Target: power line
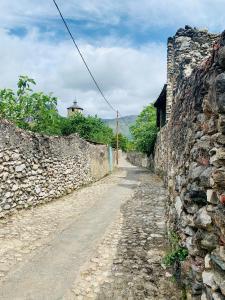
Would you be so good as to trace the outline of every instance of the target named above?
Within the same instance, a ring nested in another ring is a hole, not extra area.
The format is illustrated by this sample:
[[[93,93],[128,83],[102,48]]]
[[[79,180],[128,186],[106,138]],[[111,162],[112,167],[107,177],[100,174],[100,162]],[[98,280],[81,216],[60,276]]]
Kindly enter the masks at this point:
[[[75,40],[75,39],[72,34],[67,23],[62,14],[61,10],[60,10],[58,5],[55,0],[53,0],[54,3],[57,9],[64,24],[75,46],[82,60],[85,65],[85,66],[93,81],[98,90],[105,101],[114,112],[118,112],[117,111],[107,99],[104,94],[91,71],[88,65]]]
[[[125,120],[121,119],[122,117],[121,113],[117,110],[115,109],[108,99],[105,96],[99,85],[96,80],[87,63],[75,40],[75,39],[64,17],[63,16],[61,11],[56,1],[54,0],[53,1],[63,22],[74,44],[85,66],[92,79],[94,83],[104,100],[113,111],[117,113],[117,111],[118,111],[118,115],[120,116],[120,120],[129,128],[130,126]]]

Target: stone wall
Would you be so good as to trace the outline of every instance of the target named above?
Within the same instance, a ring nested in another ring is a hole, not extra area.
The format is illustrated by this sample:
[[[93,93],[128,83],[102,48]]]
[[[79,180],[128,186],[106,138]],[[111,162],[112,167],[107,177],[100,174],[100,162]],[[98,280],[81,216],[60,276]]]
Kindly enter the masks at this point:
[[[166,173],[167,175],[168,165],[168,144],[167,146],[168,132],[167,125],[163,126],[157,135],[157,138],[154,151],[154,169],[155,173],[165,179],[167,178]]]
[[[24,131],[16,127],[7,121],[1,120],[0,127],[0,217],[4,217],[7,214],[18,209],[26,208],[55,199],[69,193],[83,185],[97,180],[109,173],[108,151],[108,147],[104,145],[93,144],[81,139],[76,135],[72,135],[67,137],[45,136]]]
[[[145,154],[138,152],[134,152],[128,152],[127,155],[127,160],[132,164],[136,166],[147,168],[151,168],[153,162],[151,158],[150,158]]]
[[[170,119],[167,125],[159,135],[156,147],[155,164],[156,168],[163,169],[166,174],[170,195],[168,205],[168,219],[169,228],[180,235],[182,243],[189,251],[188,259],[181,264],[183,279],[188,289],[189,299],[209,300],[214,299],[225,299],[225,166],[225,31],[211,48],[211,56],[197,67],[193,71],[187,78],[179,77],[174,94],[174,99]]]
[[[170,116],[171,110],[171,106],[173,105],[174,97],[177,92],[179,88],[179,83],[186,79],[190,76],[192,71],[202,60],[210,55],[211,48],[213,44],[218,37],[218,35],[209,33],[207,30],[200,30],[187,26],[178,30],[174,36],[168,39],[167,69],[167,122]]]

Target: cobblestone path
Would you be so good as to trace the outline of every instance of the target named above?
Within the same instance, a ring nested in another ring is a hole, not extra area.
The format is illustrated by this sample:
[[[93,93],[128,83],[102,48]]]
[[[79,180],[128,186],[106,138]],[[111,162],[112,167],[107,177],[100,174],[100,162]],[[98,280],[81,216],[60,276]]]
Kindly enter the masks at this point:
[[[177,289],[171,277],[171,274],[164,270],[161,264],[162,259],[168,246],[165,237],[165,204],[166,192],[159,178],[143,170],[135,171],[140,173],[140,184],[135,190],[133,197],[122,205],[120,214],[117,219],[106,234],[102,242],[97,249],[96,254],[90,261],[81,271],[79,280],[75,281],[73,292],[63,299],[95,299],[102,300],[106,299],[119,300],[142,300],[147,299],[174,300],[178,300],[182,299],[181,291]]]
[[[134,167],[123,161],[122,168],[113,174],[90,186],[75,192],[70,195],[58,200],[36,208],[32,211],[23,211],[5,220],[0,222],[0,300],[54,300],[62,299],[67,300],[110,299],[114,300],[149,299],[181,299],[180,295],[166,272],[161,266],[161,259],[167,246],[165,236],[165,211],[164,206],[166,194],[159,178],[149,173],[145,170]]]
[[[135,192],[134,196],[123,205],[121,210],[123,217],[123,221],[121,237],[118,243],[118,247],[116,257],[113,262],[111,270],[111,274],[109,282],[103,283],[97,297],[98,300],[109,299],[127,299],[131,300],[154,299],[181,299],[181,296],[170,279],[165,276],[168,274],[161,266],[162,257],[164,256],[167,245],[165,238],[165,202],[166,194],[161,182],[157,177],[153,175],[146,174],[141,177],[141,184]]]

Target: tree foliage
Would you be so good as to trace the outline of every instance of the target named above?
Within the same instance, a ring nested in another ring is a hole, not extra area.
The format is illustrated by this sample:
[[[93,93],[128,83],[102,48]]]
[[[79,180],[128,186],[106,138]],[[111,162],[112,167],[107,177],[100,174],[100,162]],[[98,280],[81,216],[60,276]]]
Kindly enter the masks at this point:
[[[60,116],[57,110],[57,98],[51,95],[47,95],[41,92],[33,92],[32,85],[36,84],[34,80],[25,76],[20,76],[17,86],[18,88],[17,93],[10,89],[4,89],[0,90],[0,117],[10,120],[16,125],[21,128],[49,135],[68,135],[74,133],[78,133],[83,138],[92,141],[105,144],[111,144],[113,139],[113,131],[96,116],[94,117],[90,116],[86,117],[80,114],[77,114],[70,118],[65,118]]]
[[[134,125],[133,124],[130,128],[132,134],[134,146],[137,151],[140,151],[149,155],[153,152],[154,148],[154,146],[157,134],[156,117],[156,111],[153,105],[148,105],[150,106],[145,107],[138,117]]]
[[[17,86],[19,87],[16,93],[10,89],[4,89],[0,90],[0,117],[7,119],[15,123],[18,127],[31,130],[37,132],[48,134],[60,134],[60,120],[57,109],[57,99],[51,95],[46,95],[41,92],[33,92],[31,86],[36,84],[34,80],[29,78],[26,76],[20,76]]]
[[[120,149],[125,152],[127,152],[128,148],[129,141],[127,137],[126,137],[120,133],[118,135],[118,143],[119,149]],[[117,147],[117,137],[115,134],[112,141],[112,147],[115,148]]]
[[[85,117],[85,116],[79,113],[78,113],[73,116],[69,118],[64,118],[62,122],[61,128],[63,136],[64,135],[69,135],[73,133],[78,133],[80,137],[81,137],[87,140],[105,144],[110,144],[112,143],[113,135],[113,130],[106,125],[105,124],[101,119],[96,116],[95,117],[91,116],[89,116]]]
[[[34,92],[32,88],[36,84],[34,80],[26,76],[20,76],[17,86],[18,88],[16,92],[10,89],[4,89],[0,90],[0,117],[10,120],[19,127],[25,129],[49,135],[69,135],[74,133],[78,133],[80,137],[90,141],[106,144],[109,144],[116,148],[116,137],[113,133],[113,130],[106,125],[100,118],[91,116],[85,116],[79,113],[69,118],[65,118],[60,116],[57,109],[57,98],[52,96],[51,94],[47,95],[42,92]],[[134,137],[134,142],[129,140],[121,134],[119,134],[119,148],[125,151],[133,150],[135,146],[139,151],[147,152],[151,149],[150,145],[153,137],[153,126],[150,125],[156,121],[153,120],[154,114],[153,108],[147,107],[138,118],[132,129],[132,133]]]

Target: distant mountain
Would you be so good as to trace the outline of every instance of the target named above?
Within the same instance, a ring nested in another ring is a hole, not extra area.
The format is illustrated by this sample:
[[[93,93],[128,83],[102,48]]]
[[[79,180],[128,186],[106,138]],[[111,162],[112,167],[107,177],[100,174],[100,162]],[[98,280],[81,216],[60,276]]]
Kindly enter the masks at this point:
[[[119,118],[119,132],[123,134],[125,136],[130,139],[131,138],[131,134],[129,130],[129,128],[136,120],[137,116],[135,115],[129,115],[131,116],[127,116]],[[108,125],[109,127],[113,129],[114,133],[116,132],[116,119],[102,119],[104,123]]]

